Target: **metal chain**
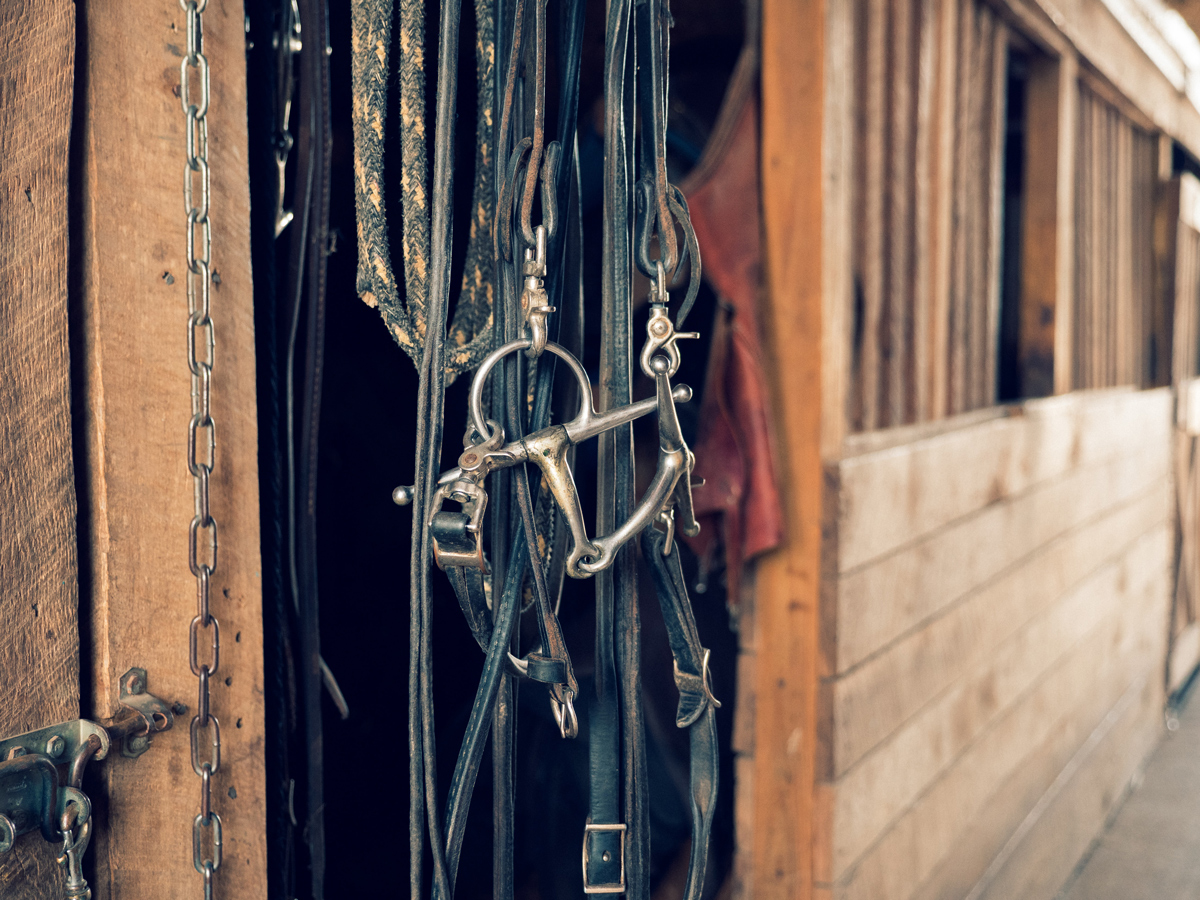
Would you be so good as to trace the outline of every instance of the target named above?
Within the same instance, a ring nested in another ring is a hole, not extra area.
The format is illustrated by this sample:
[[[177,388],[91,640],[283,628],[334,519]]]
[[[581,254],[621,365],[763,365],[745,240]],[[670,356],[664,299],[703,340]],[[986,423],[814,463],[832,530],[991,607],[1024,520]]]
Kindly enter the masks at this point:
[[[197,582],[197,613],[190,623],[189,656],[191,670],[198,679],[198,713],[190,720],[191,765],[201,780],[200,813],[193,819],[193,862],[196,870],[203,878],[205,900],[212,900],[214,875],[220,867],[222,855],[222,822],[211,804],[212,777],[220,770],[220,722],[210,711],[210,681],[219,669],[220,637],[219,624],[209,607],[211,578],[217,566],[217,524],[210,511],[209,484],[215,458],[215,425],[210,408],[211,376],[214,358],[214,330],[210,314],[211,240],[207,113],[210,99],[209,62],[202,52],[202,14],[209,0],[179,0],[186,15],[187,52],[181,64],[180,95],[186,119],[186,161],[184,173],[184,194],[186,219],[187,293],[189,314],[187,330],[188,367],[191,374],[192,415],[188,430],[187,464],[195,483],[195,513],[189,528],[189,567]],[[200,632],[211,630],[210,661],[199,661]],[[192,78],[200,91],[198,101],[192,99]],[[201,760],[201,746],[208,745],[207,759]],[[194,184],[199,179],[198,195]]]

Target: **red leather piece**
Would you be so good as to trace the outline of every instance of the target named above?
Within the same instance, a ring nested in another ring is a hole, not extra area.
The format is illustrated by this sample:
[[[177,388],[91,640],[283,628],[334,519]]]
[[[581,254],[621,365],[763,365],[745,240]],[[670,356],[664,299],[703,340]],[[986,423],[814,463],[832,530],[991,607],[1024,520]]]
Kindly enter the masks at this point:
[[[758,309],[762,269],[761,234],[759,124],[756,59],[746,52],[737,68],[706,154],[683,188],[702,253],[704,277],[720,298],[695,450],[697,476],[707,482],[693,491],[697,515],[707,526],[691,544],[703,556],[712,551],[717,523],[725,549],[729,603],[737,603],[744,562],[781,544],[784,532],[782,507],[775,472],[769,396],[763,371]]]

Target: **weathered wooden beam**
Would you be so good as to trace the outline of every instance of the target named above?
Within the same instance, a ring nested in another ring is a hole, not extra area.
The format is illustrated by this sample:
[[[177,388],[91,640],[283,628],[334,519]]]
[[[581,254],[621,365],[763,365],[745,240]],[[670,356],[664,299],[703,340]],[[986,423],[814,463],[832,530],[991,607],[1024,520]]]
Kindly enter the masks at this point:
[[[192,865],[193,819],[200,810],[200,779],[192,772],[188,725],[196,710],[197,680],[189,667],[189,622],[196,613],[196,584],[188,565],[189,523],[194,513],[193,482],[187,466],[188,422],[192,415],[188,364],[184,201],[185,118],[179,97],[180,66],[186,42],[186,17],[178,3],[155,0],[80,0],[86,39],[81,62],[79,138],[83,141],[80,204],[82,421],[88,494],[82,500],[89,528],[92,634],[92,689],[98,717],[113,712],[116,679],[132,665],[147,669],[150,692],[190,707],[137,761],[112,756],[102,769],[108,811],[93,840],[99,900],[201,895],[200,876]],[[212,307],[216,346],[211,389],[217,448],[211,486],[213,514],[219,524],[220,554],[212,584],[212,612],[220,620],[221,666],[211,683],[212,710],[220,722],[221,764],[212,784],[213,806],[223,819],[223,864],[215,879],[217,898],[266,896],[264,733],[254,337],[250,264],[244,18],[240,0],[209,0],[203,21],[203,49],[210,62],[212,102],[208,112],[212,201]]]
[[[68,243],[68,147],[71,123],[75,12],[71,0],[8,0],[0,5],[0,157],[0,333],[5,339],[0,369],[0,603],[0,738],[76,718],[79,714],[78,574],[70,408],[70,374],[67,327]],[[55,862],[56,848],[34,833],[22,837],[0,861],[0,895],[11,900],[32,900],[62,892],[62,873]]]
[[[773,407],[778,425],[780,477],[787,529],[786,543],[759,563],[755,601],[754,720],[752,870],[742,893],[757,898],[812,898],[828,862],[828,813],[815,790],[816,692],[820,663],[817,643],[822,531],[822,454],[840,454],[846,419],[845,392],[852,288],[850,276],[850,155],[851,4],[808,0],[764,0],[762,76],[763,120],[762,179],[767,286],[764,321]]]

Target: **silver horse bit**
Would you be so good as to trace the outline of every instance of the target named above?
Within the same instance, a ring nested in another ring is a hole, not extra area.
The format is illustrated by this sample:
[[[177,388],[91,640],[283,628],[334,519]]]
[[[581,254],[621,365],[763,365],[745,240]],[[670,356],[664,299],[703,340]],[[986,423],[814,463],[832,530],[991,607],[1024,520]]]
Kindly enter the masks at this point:
[[[688,537],[700,533],[693,512],[691,473],[695,460],[682,435],[674,403],[690,401],[693,391],[686,385],[671,386],[670,379],[680,366],[676,339],[699,336],[693,333],[676,333],[661,301],[666,292],[660,288],[651,307],[646,343],[640,358],[642,371],[656,382],[656,396],[600,413],[594,409],[590,379],[579,360],[565,348],[548,340],[543,347],[564,361],[576,378],[581,392],[580,410],[571,422],[549,426],[515,441],[505,443],[503,429],[495,420],[485,420],[482,411],[483,388],[494,365],[509,354],[524,350],[536,350],[534,339],[520,339],[504,344],[484,359],[473,379],[470,392],[471,426],[484,439],[465,448],[458,465],[441,476],[431,505],[427,528],[447,498],[460,503],[469,519],[466,529],[473,549],[470,553],[443,551],[433,539],[434,556],[439,567],[468,566],[486,570],[481,541],[481,527],[488,496],[483,484],[490,472],[529,461],[539,468],[570,530],[573,542],[565,567],[571,578],[587,578],[613,565],[618,550],[654,522],[662,523],[668,534],[667,553],[676,528]],[[644,416],[657,409],[659,440],[658,464],[654,478],[628,520],[607,535],[591,539],[587,534],[579,497],[566,455],[571,446]]]

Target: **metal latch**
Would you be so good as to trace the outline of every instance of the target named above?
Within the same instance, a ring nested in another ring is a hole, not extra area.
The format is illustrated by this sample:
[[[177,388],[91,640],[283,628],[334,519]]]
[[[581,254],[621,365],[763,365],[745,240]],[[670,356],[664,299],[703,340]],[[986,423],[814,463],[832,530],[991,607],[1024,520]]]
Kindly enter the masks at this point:
[[[81,872],[81,859],[91,837],[91,803],[80,788],[87,763],[107,757],[114,741],[118,741],[122,755],[134,759],[149,750],[151,735],[172,728],[175,715],[187,712],[182,704],[170,705],[148,692],[146,670],[133,667],[118,680],[119,713],[102,723],[80,719],[43,728],[0,741],[0,856],[11,850],[17,837],[38,830],[46,840],[64,844],[59,861],[67,872],[66,897],[83,899],[91,896]],[[59,766],[67,767],[60,780]]]

